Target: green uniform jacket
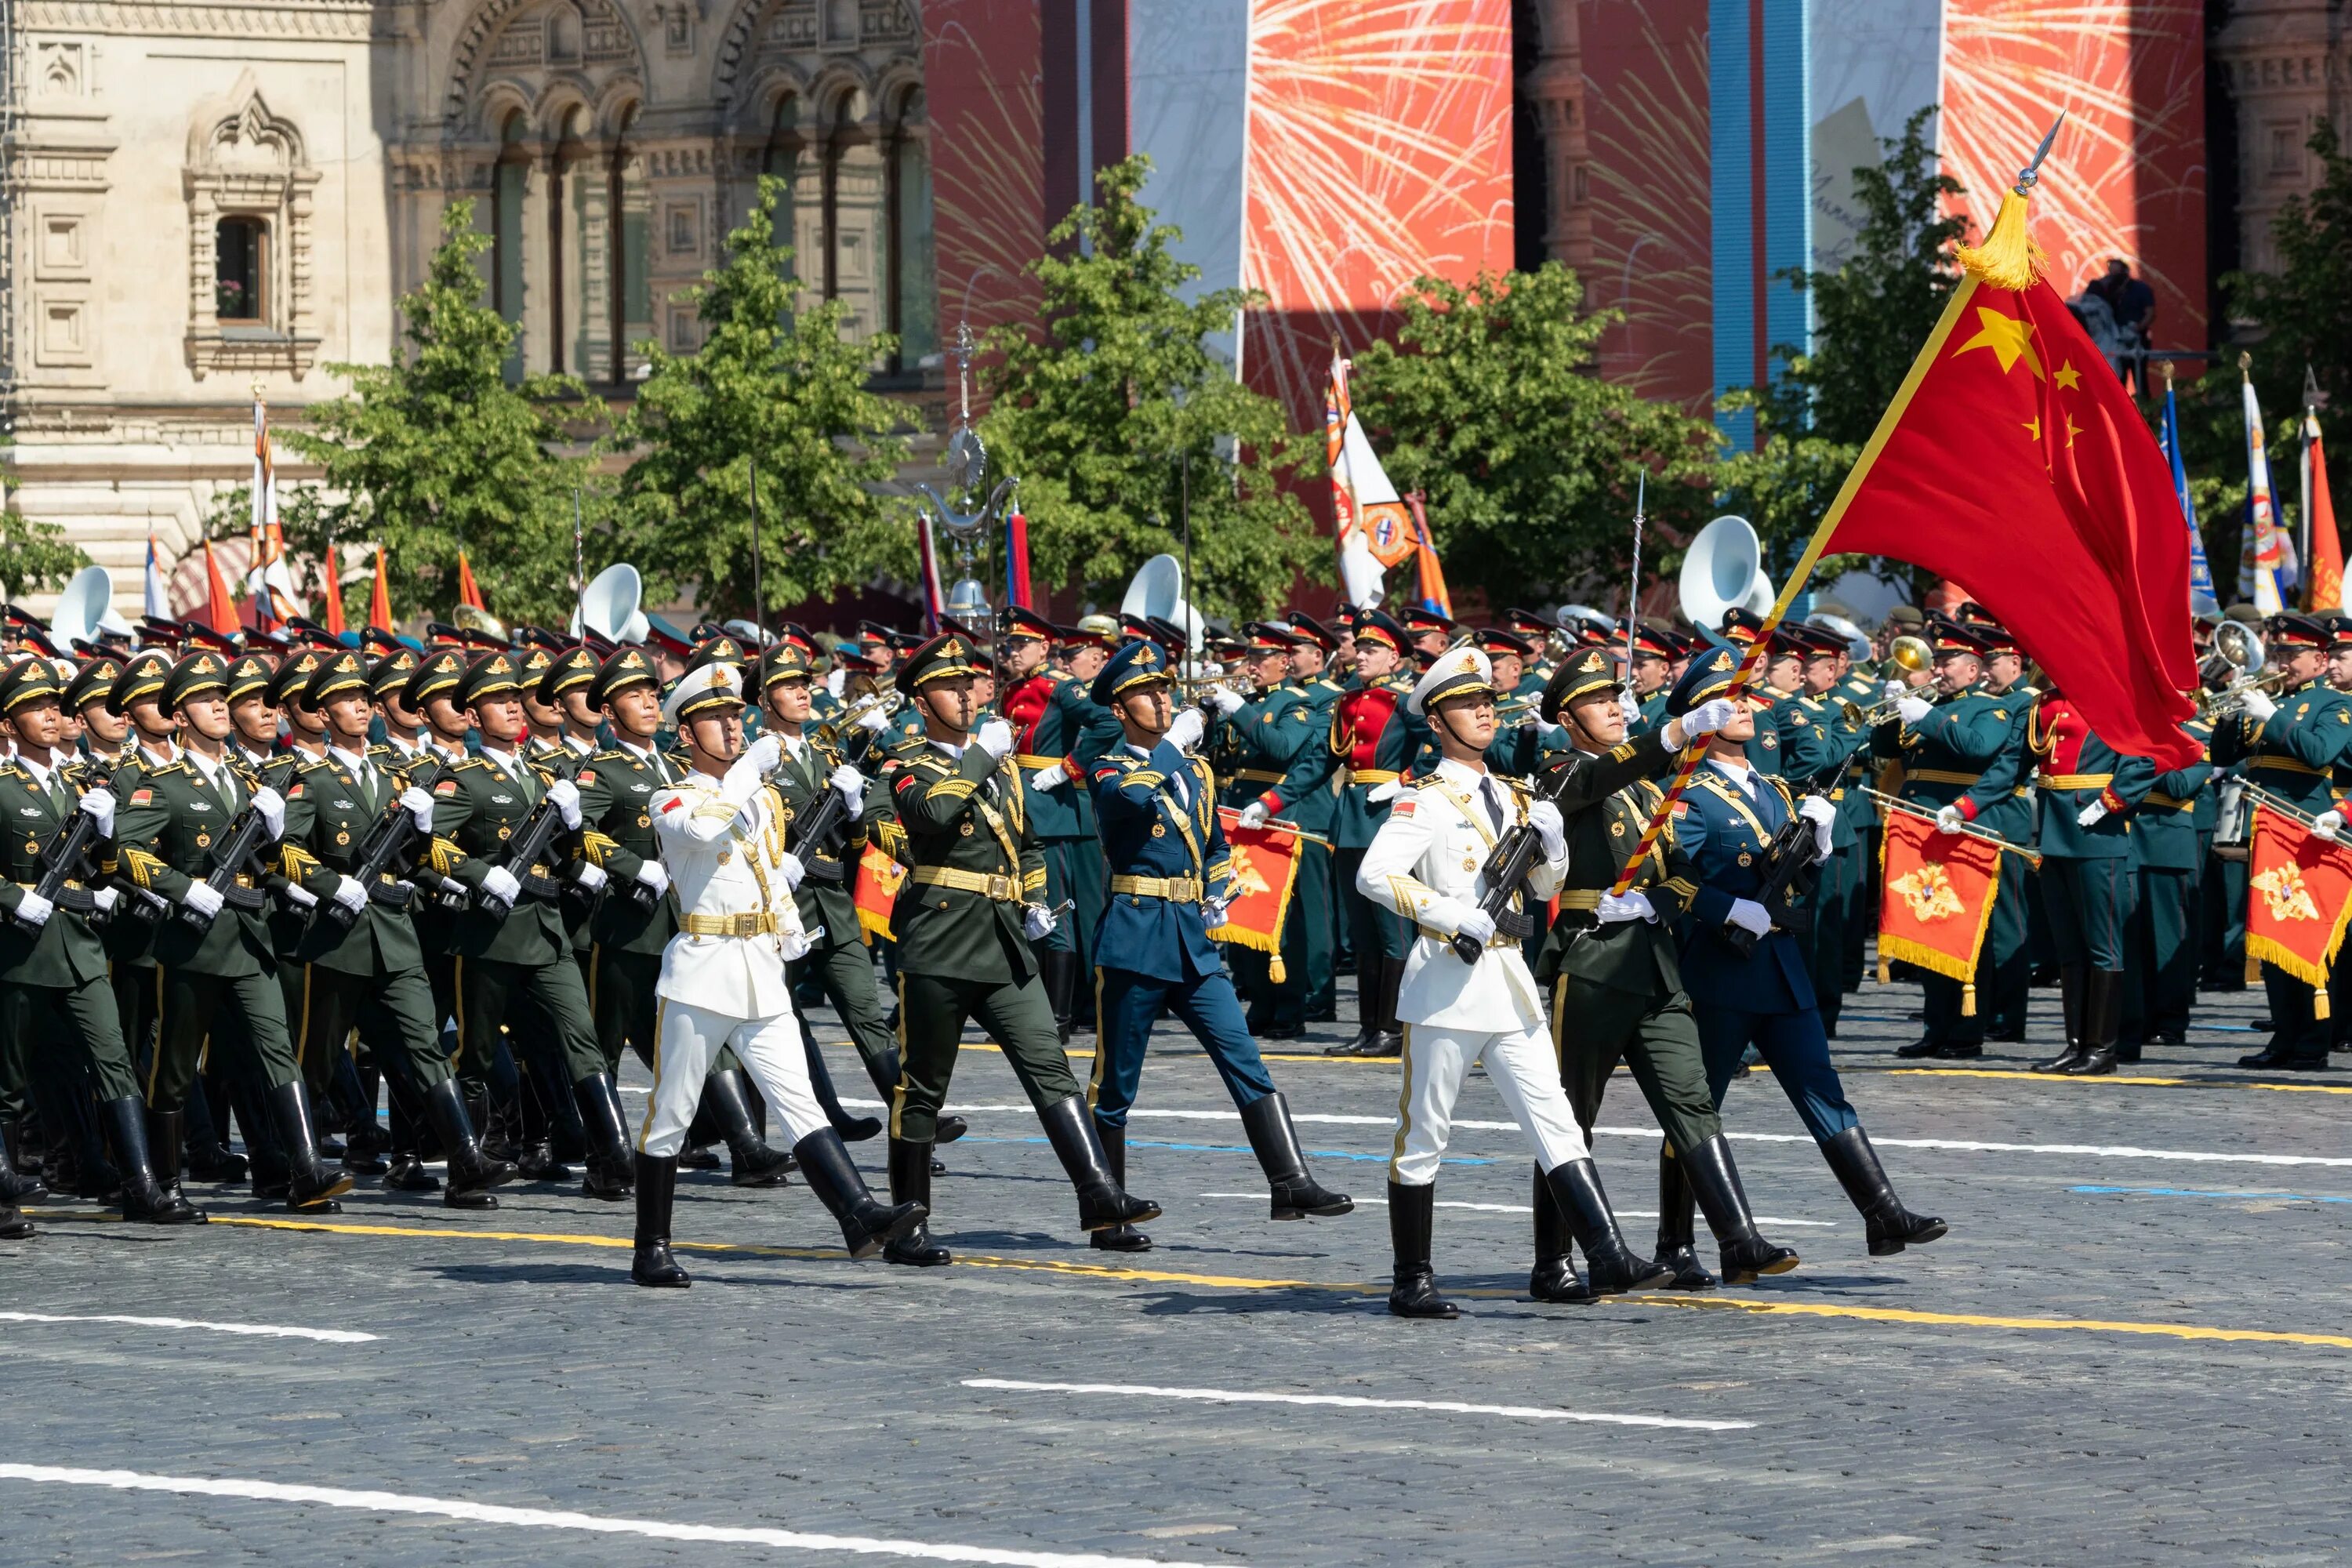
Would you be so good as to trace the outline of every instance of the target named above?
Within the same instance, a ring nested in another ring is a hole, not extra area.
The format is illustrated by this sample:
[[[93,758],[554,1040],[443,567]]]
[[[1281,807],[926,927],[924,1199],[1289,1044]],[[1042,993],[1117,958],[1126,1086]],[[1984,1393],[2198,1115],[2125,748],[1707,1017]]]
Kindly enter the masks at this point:
[[[2244,759],[2249,783],[2312,814],[2332,807],[2331,774],[2337,763],[2352,760],[2352,695],[2335,690],[2316,679],[2279,698],[2273,717],[2259,724],[2241,710],[2214,729],[2210,754],[2221,766]]]
[[[13,912],[41,875],[41,855],[74,820],[79,792],[60,774],[52,774],[64,803],[38,786],[28,769],[14,759],[0,763],[0,856],[5,864],[5,884],[0,884],[0,914]],[[37,933],[29,936],[11,920],[0,921],[0,982],[66,989],[107,974],[109,955],[85,917],[58,908]]]
[[[1891,721],[1874,732],[1873,743],[1879,757],[1899,760],[1904,771],[1899,797],[1936,807],[1956,803],[1973,787],[1984,783],[1986,773],[2001,756],[2012,732],[2012,707],[1974,687],[1939,699],[1916,727]]]
[[[527,763],[521,764],[522,784],[485,755],[445,767],[429,788],[435,798],[433,868],[478,892],[507,839],[520,827],[551,781]],[[523,895],[505,919],[494,917],[477,903],[456,919],[450,950],[458,956],[530,965],[552,963],[571,949],[558,900]],[[530,868],[550,877],[561,871],[561,851],[551,851],[551,858]],[[525,868],[509,868],[519,880]]]
[[[1781,742],[1781,773],[1801,792],[1827,795],[1839,809],[1832,826],[1832,850],[1851,848],[1858,843],[1854,817],[1847,808],[1853,759],[1868,745],[1869,737],[1863,726],[1847,716],[1835,692],[1828,695],[1791,697],[1778,705],[1773,717]]]
[[[325,904],[345,876],[356,875],[360,856],[376,826],[396,804],[404,784],[377,759],[378,777],[371,792],[341,760],[331,757],[299,765],[287,790],[287,821],[280,849],[283,873]],[[422,967],[423,951],[410,913],[369,900],[347,932],[331,918],[298,912],[295,961],[359,976],[380,976]]]
[[[1303,829],[1329,837],[1339,818],[1339,795],[1345,788],[1339,763],[1328,745],[1310,742],[1328,740],[1333,707],[1345,688],[1319,677],[1303,684],[1290,681],[1276,689],[1277,728],[1305,727],[1308,742],[1297,747],[1267,801],[1273,815]]]
[[[891,916],[901,972],[992,984],[1024,984],[1037,970],[1023,925],[1022,901],[1043,895],[1046,876],[1045,861],[1025,812],[1018,773],[1009,755],[1000,763],[978,745],[968,745],[957,760],[928,742],[902,752],[891,792],[905,840],[898,855],[913,870],[900,889]],[[926,867],[1007,879],[1005,898],[992,898],[987,892],[925,884],[918,879]]]
[[[184,756],[169,764],[144,768],[119,796],[114,837],[122,870],[136,883],[179,905],[193,882],[206,879],[214,868],[211,850],[239,816],[258,781],[230,762],[225,773],[236,779],[234,800],[225,799]],[[159,928],[152,943],[154,958],[167,967],[225,977],[264,973],[274,966],[275,952],[266,912],[247,911],[231,905],[225,907],[201,934],[173,912]]]
[[[1223,805],[1241,808],[1271,795],[1265,803],[1271,815],[1283,817],[1297,799],[1280,791],[1304,751],[1318,753],[1300,769],[1300,779],[1310,790],[1315,777],[1328,778],[1335,763],[1328,754],[1327,726],[1318,723],[1314,706],[1286,683],[1275,687],[1224,719],[1214,751]]]
[[[870,786],[856,813],[843,816],[844,831],[826,847],[796,845],[793,851],[812,870],[794,892],[803,930],[812,932],[824,926],[818,947],[824,951],[863,942],[854,899],[858,862],[869,840],[869,826],[889,807],[887,795]],[[828,779],[844,760],[838,750],[811,737],[805,760],[795,760],[788,747],[782,762],[769,780],[783,801],[782,821],[788,826],[807,816],[832,787]],[[830,881],[815,874],[818,867],[840,868],[840,879]],[[1038,797],[1034,792],[1024,795],[1024,807]]]
[[[666,786],[661,772],[650,756],[616,745],[593,754],[578,771],[574,779],[582,793],[584,855],[607,874],[611,883],[600,894],[590,929],[595,947],[648,955],[660,955],[677,931],[675,896],[667,892],[648,910],[625,890],[646,863],[660,858],[649,808],[652,793]],[[684,779],[688,765],[675,757],[663,757],[670,783]]]
[[[1631,884],[1649,898],[1660,919],[1598,923],[1593,908],[1633,857],[1664,794],[1654,776],[1675,764],[1659,730],[1622,742],[1603,755],[1570,753],[1549,763],[1549,770],[1573,769],[1557,798],[1565,821],[1570,863],[1559,896],[1559,911],[1538,959],[1535,974],[1547,986],[1563,975],[1645,995],[1662,984],[1669,994],[1683,990],[1673,925],[1697,893],[1698,879],[1667,826]],[[1558,780],[1549,770],[1538,787],[1549,791]]]
[[[2209,761],[2158,775],[2135,812],[2132,838],[2136,864],[2144,868],[2193,872],[2202,865],[2203,854],[2197,817],[2199,803],[2213,794],[2208,786],[2215,771]],[[2210,740],[2210,728],[2198,721],[2183,727],[2199,741]]]

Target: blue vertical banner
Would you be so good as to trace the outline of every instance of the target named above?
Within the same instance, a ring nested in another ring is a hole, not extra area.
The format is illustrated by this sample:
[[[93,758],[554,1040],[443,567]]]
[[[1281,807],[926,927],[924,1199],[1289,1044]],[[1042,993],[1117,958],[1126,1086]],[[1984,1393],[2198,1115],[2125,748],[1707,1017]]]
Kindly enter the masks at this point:
[[[2188,530],[2189,544],[2189,586],[2191,612],[2198,615],[2218,615],[2221,607],[2198,526],[2194,501],[2189,487],[2178,422],[2176,395],[2168,380],[2158,440],[2169,464],[2175,495]]]
[[[1766,385],[1772,374],[1772,347],[1810,348],[1811,297],[1777,273],[1811,267],[1813,209],[1808,0],[1709,0],[1711,239],[1714,389],[1717,396],[1736,387]],[[1737,449],[1748,449],[1755,438],[1751,414],[1718,415],[1718,424]]]

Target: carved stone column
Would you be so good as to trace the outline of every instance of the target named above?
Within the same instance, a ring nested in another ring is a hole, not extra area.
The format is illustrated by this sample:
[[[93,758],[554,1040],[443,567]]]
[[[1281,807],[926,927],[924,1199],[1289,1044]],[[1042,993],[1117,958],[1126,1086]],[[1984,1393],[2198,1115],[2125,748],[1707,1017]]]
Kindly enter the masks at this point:
[[[1533,110],[1544,148],[1547,207],[1544,240],[1546,256],[1583,270],[1591,260],[1591,227],[1589,201],[1584,93],[1577,0],[1529,0],[1541,44],[1537,60],[1521,82],[1521,95]]]
[[[2239,213],[2242,266],[2250,272],[2273,270],[2278,263],[2270,228],[2288,197],[2309,193],[2317,184],[2320,170],[2305,146],[2320,118],[2327,117],[2352,140],[2352,126],[2347,123],[2347,84],[2352,59],[2343,12],[2330,0],[2235,0],[2228,25],[2211,40],[2210,58],[2216,70],[2222,72],[2236,110],[2239,147]]]

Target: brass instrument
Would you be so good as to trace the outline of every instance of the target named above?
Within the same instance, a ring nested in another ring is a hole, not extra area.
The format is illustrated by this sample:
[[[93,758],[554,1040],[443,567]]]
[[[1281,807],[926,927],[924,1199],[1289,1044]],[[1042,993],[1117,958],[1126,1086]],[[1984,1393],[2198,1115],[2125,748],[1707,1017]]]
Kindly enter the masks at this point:
[[[895,689],[870,691],[850,702],[833,719],[815,724],[813,731],[816,739],[829,746],[838,746],[842,734],[859,727],[859,720],[878,711],[886,721],[895,717],[904,706],[905,697]]]
[[[451,622],[461,630],[476,631],[506,642],[512,642],[511,635],[506,623],[486,610],[468,604],[460,603],[451,612]]]
[[[1930,669],[1935,660],[1932,646],[1924,638],[1906,633],[1891,640],[1888,656],[1879,662],[1876,673],[1881,679],[1895,679],[1906,673],[1918,673]],[[1897,718],[1897,700],[1890,699],[1865,709],[1849,700],[1841,700],[1841,710],[1847,721],[1865,728],[1874,728]]]
[[[2260,673],[2267,657],[2264,642],[2257,632],[2240,622],[2225,621],[2216,629],[2212,641],[2212,652],[2200,666],[2201,683],[2196,700],[2200,718],[2214,722],[2230,714],[2237,707],[2237,700],[2248,691],[2270,689],[2288,677],[2284,669]]]

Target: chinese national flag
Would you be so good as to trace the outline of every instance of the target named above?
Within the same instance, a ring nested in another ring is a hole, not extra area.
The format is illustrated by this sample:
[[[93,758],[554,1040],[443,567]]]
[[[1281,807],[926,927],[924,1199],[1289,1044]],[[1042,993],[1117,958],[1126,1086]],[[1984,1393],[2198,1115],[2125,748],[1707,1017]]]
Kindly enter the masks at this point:
[[[853,896],[859,924],[870,946],[872,939],[895,940],[891,921],[896,899],[907,874],[906,868],[880,847],[870,844],[864,849],[857,867]]]
[[[2113,747],[2175,769],[2199,762],[2202,749],[2181,732],[2196,676],[2190,633],[2188,542],[2166,460],[2131,397],[2054,290],[2024,265],[2023,196],[2011,195],[1990,240],[2015,247],[2005,268],[1964,252],[1969,268],[1812,541],[1823,554],[1852,552],[1890,556],[1957,581],[2011,632]],[[1987,271],[2023,285],[1999,287]]]
[[[1296,830],[1270,825],[1254,829],[1240,827],[1237,809],[1220,807],[1219,814],[1229,851],[1229,897],[1226,923],[1208,931],[1213,940],[1234,943],[1273,955],[1267,975],[1277,984],[1286,980],[1286,967],[1280,957],[1281,933],[1297,878],[1298,835]]]
[[[1884,875],[1878,946],[1881,966],[1903,961],[1964,984],[1963,1013],[1975,1013],[1973,980],[1998,889],[2000,848],[1978,837],[1937,832],[1934,821],[1906,811],[1889,811],[1881,845]]]
[[[2352,847],[2322,841],[2293,816],[2259,805],[2253,812],[2250,847],[2247,952],[2250,958],[2266,961],[2315,988],[2315,1016],[2327,1016],[2327,971],[2343,942],[2348,919],[2352,919]]]

